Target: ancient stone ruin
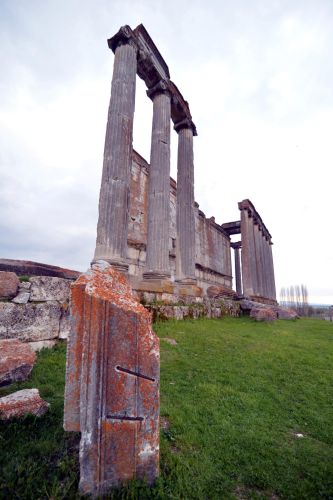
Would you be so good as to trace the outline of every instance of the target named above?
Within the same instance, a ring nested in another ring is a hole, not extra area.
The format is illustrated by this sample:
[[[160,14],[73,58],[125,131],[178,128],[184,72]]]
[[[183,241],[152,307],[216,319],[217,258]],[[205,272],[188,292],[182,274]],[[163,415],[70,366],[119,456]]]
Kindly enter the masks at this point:
[[[150,314],[134,297],[125,277],[104,261],[100,261],[78,279],[72,287],[71,299],[72,327],[68,343],[65,400],[64,427],[66,431],[81,431],[80,454],[80,493],[97,496],[104,494],[107,490],[135,477],[146,479],[151,485],[159,472],[159,340],[152,330]]]
[[[166,308],[170,304],[190,310],[193,303],[202,305],[202,310],[211,317],[221,317],[222,304],[213,300],[225,297],[232,299],[248,297],[247,306],[251,309],[254,300],[261,302],[257,315],[262,319],[264,304],[276,305],[271,236],[252,203],[246,199],[239,204],[241,216],[239,221],[218,225],[213,218],[207,219],[194,199],[194,173],[193,140],[197,133],[188,104],[175,84],[171,81],[168,66],[142,24],[133,30],[128,26],[123,27],[107,42],[115,57],[106,134],[95,253],[91,269],[77,280],[71,289],[71,308],[72,322],[67,354],[64,430],[81,432],[80,455],[80,493],[97,496],[131,478],[146,478],[151,485],[158,474],[159,452],[159,343],[151,328],[151,315],[137,300],[146,302],[146,307],[160,301]],[[136,78],[137,74],[146,84],[148,97],[153,101],[153,114],[150,164],[132,149]],[[178,135],[178,165],[177,184],[170,176],[170,146],[171,120]],[[232,248],[235,254],[236,292],[232,286]],[[232,243],[230,237],[235,234],[241,234],[240,242]],[[178,317],[187,317],[182,309]],[[269,315],[278,317],[273,309]]]
[[[276,304],[271,235],[251,202],[247,199],[239,203],[240,221],[218,225],[214,217],[207,219],[194,199],[194,175],[193,138],[197,135],[188,104],[175,84],[171,81],[168,66],[142,24],[133,30],[128,26],[124,26],[107,42],[115,56],[105,144],[103,169],[99,205],[99,216],[94,261],[105,260],[119,270],[126,273],[131,284],[141,300],[149,303],[158,300],[169,302],[199,302],[209,295],[209,288],[215,285],[217,295],[231,297],[245,297],[265,303]],[[136,79],[137,74],[146,83],[148,97],[153,101],[153,112],[150,160],[149,164],[132,148]],[[170,176],[170,146],[171,120],[178,137],[177,184]],[[231,256],[233,248],[235,253],[236,290],[233,290]],[[230,236],[239,233],[242,239],[237,243],[231,243]]]

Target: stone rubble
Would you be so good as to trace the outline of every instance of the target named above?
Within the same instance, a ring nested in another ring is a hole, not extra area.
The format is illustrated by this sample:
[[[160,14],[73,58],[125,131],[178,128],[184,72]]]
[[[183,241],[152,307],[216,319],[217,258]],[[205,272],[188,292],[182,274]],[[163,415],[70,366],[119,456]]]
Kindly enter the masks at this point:
[[[44,301],[57,301],[61,303],[68,301],[69,294],[71,281],[62,279],[62,278],[43,276],[37,277],[30,277],[31,289],[30,288],[31,295],[30,299],[32,302],[37,301],[37,302]]]
[[[248,315],[257,321],[272,321],[278,319],[293,320],[299,317],[297,313],[291,309],[275,305],[265,304],[245,299],[244,299],[239,302],[241,310]]]
[[[17,293],[18,288],[20,283],[18,278],[16,274],[12,272],[10,272],[0,271],[0,300],[7,299],[12,299]]]
[[[0,398],[0,420],[8,420],[14,418],[20,418],[27,414],[31,414],[40,417],[48,410],[49,404],[40,397],[38,389],[22,389],[24,390],[17,391],[7,396]]]
[[[32,348],[28,345],[17,340],[10,339],[12,340],[0,340],[0,386],[8,385],[14,382],[26,380],[31,372],[36,360],[36,355]]]

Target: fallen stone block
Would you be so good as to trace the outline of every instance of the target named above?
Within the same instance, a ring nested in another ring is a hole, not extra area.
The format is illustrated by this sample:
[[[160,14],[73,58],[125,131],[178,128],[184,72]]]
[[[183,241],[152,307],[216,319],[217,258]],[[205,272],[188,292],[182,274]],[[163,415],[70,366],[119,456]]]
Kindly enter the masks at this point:
[[[44,348],[51,348],[55,346],[57,342],[56,340],[45,340],[43,341],[29,342],[29,343],[25,345],[29,345],[32,348],[34,352],[37,352],[43,349]]]
[[[30,290],[31,286],[31,285],[30,281],[24,281],[20,282],[19,288],[19,292],[23,291],[27,291]]]
[[[71,281],[66,279],[54,277],[44,276],[30,278],[31,286],[30,293],[31,291],[30,300],[33,301],[57,301],[63,303],[67,302],[69,298]]]
[[[277,314],[279,319],[293,320],[299,318],[298,314],[293,310],[288,308],[278,307],[277,310]]]
[[[28,303],[30,296],[30,292],[26,291],[19,291],[18,295],[11,301],[14,303],[20,304],[24,304]]]
[[[80,276],[80,272],[67,269],[51,265],[29,261],[8,259],[0,259],[0,271],[10,271],[14,272],[19,276],[23,275],[34,276],[51,276],[75,280]]]
[[[40,397],[38,389],[25,389],[13,393],[7,396],[0,398],[0,420],[7,420],[21,417],[27,414],[31,414],[37,416],[41,416],[49,409],[49,404]]]
[[[0,271],[0,299],[11,299],[15,297],[17,293],[20,282],[16,274],[12,272],[8,272]]]
[[[36,355],[30,346],[17,340],[11,340],[0,340],[0,386],[8,385],[14,382],[26,380],[31,372],[36,360]]]
[[[249,316],[257,321],[273,321],[277,319],[277,313],[275,309],[271,307],[259,308],[256,307],[252,308]]]
[[[70,310],[69,307],[70,306],[66,307],[63,306],[62,308],[60,321],[58,338],[63,340],[67,340],[69,336],[70,332],[71,324]]]
[[[150,313],[134,299],[131,289],[124,276],[101,260],[76,281],[71,290],[72,327],[68,341],[65,398],[64,427],[66,431],[81,431],[80,456],[80,493],[94,496],[103,495],[110,489],[133,478],[146,479],[151,485],[159,472],[159,340],[152,330]]]
[[[0,339],[14,338],[24,341],[36,341],[53,339],[58,337],[60,324],[61,310],[61,305],[57,302],[47,302],[38,304],[30,303],[24,304],[4,303],[0,303]]]
[[[242,311],[248,312],[252,310],[253,308],[260,309],[264,309],[268,306],[265,304],[253,301],[246,299],[244,299],[240,301],[240,307]]]

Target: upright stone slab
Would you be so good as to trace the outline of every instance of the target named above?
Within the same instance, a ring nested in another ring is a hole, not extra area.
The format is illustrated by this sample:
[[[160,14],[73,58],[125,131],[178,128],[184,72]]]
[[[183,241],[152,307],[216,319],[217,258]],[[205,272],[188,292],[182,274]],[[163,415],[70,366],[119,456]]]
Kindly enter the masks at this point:
[[[132,478],[143,478],[152,484],[159,472],[159,342],[152,330],[150,314],[133,297],[130,287],[123,276],[104,261],[100,261],[76,281],[71,290],[72,324],[67,353],[64,426],[65,430],[81,431],[80,456],[80,490],[81,494],[102,495],[108,490]]]

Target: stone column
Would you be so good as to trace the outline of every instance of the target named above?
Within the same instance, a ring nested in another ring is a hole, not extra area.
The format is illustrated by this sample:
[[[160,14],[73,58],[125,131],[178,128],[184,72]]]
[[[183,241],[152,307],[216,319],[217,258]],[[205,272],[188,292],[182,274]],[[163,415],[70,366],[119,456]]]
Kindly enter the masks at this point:
[[[272,248],[273,242],[272,244],[271,238],[268,243],[269,243],[269,256],[270,268],[271,274],[270,272],[271,279],[270,299],[276,300],[276,288],[275,284],[274,267],[273,257]]]
[[[262,257],[260,244],[261,234],[258,220],[254,220],[254,228],[253,226],[254,233],[255,255],[255,265],[257,281],[257,285],[256,294],[263,297],[263,272]]]
[[[151,150],[149,176],[148,205],[148,223],[147,246],[146,269],[143,275],[144,279],[158,279],[169,278],[171,274],[169,268],[169,225],[170,203],[170,129],[171,107],[171,96],[166,82],[162,80],[151,89],[147,91],[148,96],[153,100],[153,117]]]
[[[104,159],[99,204],[99,214],[95,254],[93,261],[102,260],[108,261],[112,265],[122,271],[129,270],[126,262],[127,252],[127,233],[129,205],[130,173],[132,158],[133,119],[134,115],[136,74],[137,70],[137,48],[129,27],[123,27],[114,37],[109,40],[109,46],[115,53],[114,65],[105,142]]]
[[[261,295],[264,297],[268,297],[269,295],[269,275],[267,267],[267,250],[266,246],[267,246],[266,238],[264,233],[264,229],[262,226],[260,229],[261,238],[260,239],[260,247],[262,266],[262,286],[263,286]]]
[[[273,292],[272,291],[272,276],[271,261],[270,263],[271,258],[269,244],[269,239],[267,235],[266,234],[265,241],[265,265],[267,277],[267,293],[266,297],[271,298]]]
[[[251,242],[252,224],[247,209],[241,209],[241,227],[242,249],[242,270],[243,292],[244,296],[253,296],[254,294],[252,276],[251,256],[252,248]]]
[[[177,176],[177,207],[177,220],[176,261],[176,270],[177,280],[183,283],[192,284],[196,284],[195,273],[195,230],[194,207],[194,166],[193,143],[193,135],[196,135],[195,125],[188,118],[175,124],[175,129],[178,134],[178,153]]]
[[[235,272],[236,288],[236,292],[238,296],[242,296],[242,286],[241,275],[240,254],[241,242],[234,242],[236,243],[231,243],[231,247],[234,249],[235,263]]]

